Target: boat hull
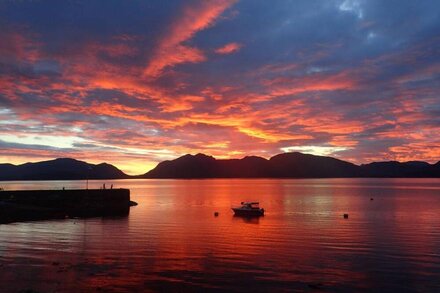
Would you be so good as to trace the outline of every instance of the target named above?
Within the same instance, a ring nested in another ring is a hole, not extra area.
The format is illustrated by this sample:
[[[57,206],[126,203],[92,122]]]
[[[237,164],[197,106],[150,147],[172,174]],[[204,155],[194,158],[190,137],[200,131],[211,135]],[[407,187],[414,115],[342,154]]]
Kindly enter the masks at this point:
[[[234,212],[235,216],[250,217],[255,217],[264,216],[264,209],[255,209],[249,210],[237,208],[232,208],[232,209]]]

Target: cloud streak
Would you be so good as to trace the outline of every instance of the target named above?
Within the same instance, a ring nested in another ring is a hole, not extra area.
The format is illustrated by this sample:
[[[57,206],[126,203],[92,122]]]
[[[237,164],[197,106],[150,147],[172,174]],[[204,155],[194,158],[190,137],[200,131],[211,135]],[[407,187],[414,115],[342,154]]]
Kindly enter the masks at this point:
[[[215,50],[216,53],[219,54],[224,55],[231,54],[237,52],[241,49],[242,45],[234,42],[235,43],[229,43]]]
[[[182,10],[181,15],[170,24],[165,35],[159,41],[155,48],[148,64],[144,72],[144,76],[155,77],[160,75],[166,67],[172,67],[184,63],[198,63],[206,60],[204,53],[200,49],[184,44],[184,42],[188,41],[198,32],[205,29],[214,24],[218,17],[229,7],[237,1],[234,0],[218,0],[214,1],[203,1],[197,2],[197,5],[191,5],[185,6]]]

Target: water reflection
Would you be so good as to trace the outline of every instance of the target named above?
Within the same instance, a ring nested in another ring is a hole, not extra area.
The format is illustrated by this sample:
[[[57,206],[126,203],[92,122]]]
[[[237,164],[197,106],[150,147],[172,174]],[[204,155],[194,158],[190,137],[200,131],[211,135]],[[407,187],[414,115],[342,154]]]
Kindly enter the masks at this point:
[[[260,291],[328,290],[333,291],[438,291],[440,275],[440,179],[327,179],[320,180],[121,180],[104,183],[130,188],[132,197],[139,205],[131,208],[129,217],[114,219],[73,219],[0,225],[0,281],[13,291],[30,288],[42,291],[95,291],[99,289],[116,292],[152,290],[173,291],[217,289],[248,292],[250,287]],[[266,211],[265,217],[251,218],[234,217],[231,206],[242,201],[259,201]],[[81,187],[82,182],[31,182],[22,184],[28,189],[66,186]],[[1,184],[11,189],[20,187],[21,183]],[[104,181],[92,181],[89,186],[102,185]],[[349,213],[349,219],[342,218],[343,213]],[[214,211],[219,211],[219,217],[214,217]]]
[[[259,224],[260,222],[260,218],[265,216],[242,216],[234,215],[233,218],[237,221],[241,221],[245,223],[254,224]]]

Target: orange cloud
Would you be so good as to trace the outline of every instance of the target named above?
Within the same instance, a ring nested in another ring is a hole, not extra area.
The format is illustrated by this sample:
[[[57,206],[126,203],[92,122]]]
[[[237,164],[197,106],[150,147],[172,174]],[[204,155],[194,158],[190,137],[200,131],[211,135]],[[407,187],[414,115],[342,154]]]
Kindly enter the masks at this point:
[[[349,148],[354,147],[358,144],[358,141],[353,139],[346,135],[335,135],[331,140],[329,143],[330,145],[335,146],[345,147]]]
[[[237,1],[234,0],[222,0],[218,1],[202,1],[196,6],[187,6],[182,10],[182,15],[171,24],[166,35],[160,39],[148,64],[144,71],[144,76],[154,77],[158,77],[166,67],[172,67],[178,64],[185,63],[195,63],[203,61],[206,59],[201,50],[184,45],[184,42],[189,40],[198,32],[205,29],[213,24],[220,15],[229,7]]]
[[[285,133],[277,130],[269,129],[263,129],[255,125],[253,125],[256,120],[253,115],[246,115],[248,116],[240,115],[230,116],[207,114],[195,114],[189,116],[180,118],[179,121],[181,125],[185,125],[189,123],[200,123],[225,127],[230,127],[235,129],[241,133],[245,134],[250,137],[260,139],[265,142],[278,142],[284,140],[303,140],[312,138],[310,135]]]
[[[186,96],[178,97],[174,100],[173,100],[168,103],[164,103],[161,108],[162,108],[164,112],[174,112],[190,110],[194,108],[194,103],[199,102],[201,102],[205,100],[205,98],[200,96],[192,96],[188,95]]]
[[[128,56],[132,56],[138,53],[138,48],[123,43],[111,44],[104,44],[94,43],[90,45],[89,44],[88,48],[93,51],[94,55],[95,54],[102,52],[107,54],[112,57]]]
[[[238,43],[233,42],[225,45],[215,50],[216,53],[219,54],[225,55],[227,54],[231,54],[237,52],[241,49],[242,45]]]
[[[300,93],[314,91],[324,91],[347,90],[355,88],[356,82],[353,78],[349,76],[349,72],[343,72],[333,75],[322,75],[318,74],[307,77],[299,78],[277,78],[264,82],[264,84],[272,89],[270,95],[273,96],[281,96],[298,94]]]
[[[404,161],[409,161],[413,160],[417,157],[417,160],[422,160],[434,162],[439,160],[440,152],[440,141],[437,139],[431,142],[423,141],[413,142],[403,145],[393,146],[389,148],[389,154],[393,160]]]
[[[31,34],[10,33],[6,32],[0,32],[0,38],[2,42],[0,46],[0,55],[3,60],[7,60],[7,58],[18,58],[22,61],[33,62],[39,59],[41,55],[38,48],[41,44],[33,39]]]

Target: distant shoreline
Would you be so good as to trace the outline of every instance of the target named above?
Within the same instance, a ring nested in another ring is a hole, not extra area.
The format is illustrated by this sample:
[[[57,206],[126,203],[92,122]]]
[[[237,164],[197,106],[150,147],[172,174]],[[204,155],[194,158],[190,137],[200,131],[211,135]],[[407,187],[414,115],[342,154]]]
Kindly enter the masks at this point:
[[[280,178],[270,177],[216,177],[214,178],[112,178],[92,179],[88,179],[89,181],[96,181],[111,180],[115,181],[126,180],[174,180],[184,181],[187,180],[223,180],[227,179],[234,180],[304,180],[327,179],[440,179],[440,177],[307,177],[303,178],[297,177],[284,177]],[[0,180],[0,188],[2,182],[15,182],[34,181],[38,182],[51,181],[56,181],[60,182],[67,181],[83,181],[88,180],[86,179],[25,179],[23,180]],[[2,190],[0,189],[0,193]]]
[[[202,154],[192,155],[188,154],[172,160],[161,162],[153,169],[144,174],[138,175],[127,175],[116,167],[107,163],[93,164],[69,158],[61,158],[53,160],[18,165],[6,164],[0,164],[0,181],[84,180],[145,179],[280,179],[308,179],[341,178],[440,178],[440,161],[434,164],[421,161],[400,162],[394,161],[380,162],[358,165],[331,157],[319,156],[293,152],[279,154],[267,159],[255,156],[248,156],[241,159],[218,159]]]

